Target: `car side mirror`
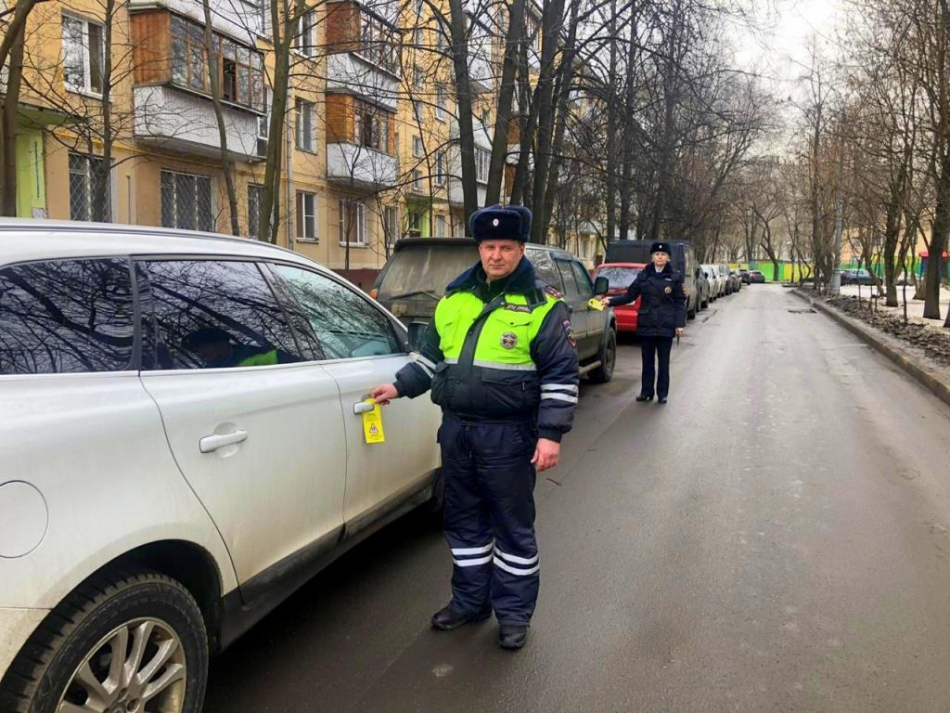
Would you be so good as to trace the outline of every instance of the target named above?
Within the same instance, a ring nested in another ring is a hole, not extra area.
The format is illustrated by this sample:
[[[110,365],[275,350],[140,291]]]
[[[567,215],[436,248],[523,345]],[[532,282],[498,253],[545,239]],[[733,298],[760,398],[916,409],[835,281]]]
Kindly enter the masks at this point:
[[[417,352],[421,351],[426,339],[428,323],[419,321],[413,321],[408,325],[409,335],[409,345],[410,351]]]
[[[595,279],[594,285],[594,295],[605,295],[609,290],[609,279],[604,276],[600,276]]]

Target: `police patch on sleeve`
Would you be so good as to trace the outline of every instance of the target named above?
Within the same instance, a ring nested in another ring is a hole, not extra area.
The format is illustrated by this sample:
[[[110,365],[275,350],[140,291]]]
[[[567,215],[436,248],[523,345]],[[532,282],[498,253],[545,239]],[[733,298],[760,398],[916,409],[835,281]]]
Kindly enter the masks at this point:
[[[563,294],[553,287],[547,284],[544,288],[545,293],[555,299],[563,299]]]
[[[563,326],[567,340],[571,347],[576,349],[577,341],[570,320],[563,320]]]
[[[667,285],[664,289],[664,293],[667,294],[671,294],[672,292],[672,287],[668,286]]]

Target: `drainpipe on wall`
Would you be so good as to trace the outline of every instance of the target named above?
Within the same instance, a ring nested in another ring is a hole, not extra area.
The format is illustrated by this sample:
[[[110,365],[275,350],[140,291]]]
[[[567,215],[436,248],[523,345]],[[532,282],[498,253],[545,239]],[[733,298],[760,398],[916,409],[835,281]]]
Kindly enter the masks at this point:
[[[293,136],[289,126],[289,112],[285,110],[285,119],[283,123],[285,136],[285,147],[287,182],[285,201],[285,209],[287,217],[288,234],[287,238],[288,244],[288,249],[295,250],[295,217],[293,195]],[[316,215],[316,204],[315,207],[314,205]]]

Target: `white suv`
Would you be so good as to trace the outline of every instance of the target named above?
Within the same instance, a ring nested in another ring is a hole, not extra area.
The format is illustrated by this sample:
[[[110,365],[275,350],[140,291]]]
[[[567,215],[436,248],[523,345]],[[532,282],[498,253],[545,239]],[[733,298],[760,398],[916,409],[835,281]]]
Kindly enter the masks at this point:
[[[209,655],[228,645],[332,559],[382,525],[434,496],[438,490],[437,409],[428,399],[398,400],[384,411],[384,443],[366,443],[361,415],[369,388],[389,380],[407,361],[407,332],[393,316],[341,278],[292,252],[247,240],[145,228],[36,221],[1,221],[0,231],[0,711],[11,712],[117,711],[194,713],[202,708]]]

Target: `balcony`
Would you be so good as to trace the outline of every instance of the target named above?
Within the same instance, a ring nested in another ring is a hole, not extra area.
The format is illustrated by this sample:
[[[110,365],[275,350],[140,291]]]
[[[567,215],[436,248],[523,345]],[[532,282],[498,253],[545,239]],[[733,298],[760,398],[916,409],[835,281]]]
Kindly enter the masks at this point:
[[[327,175],[329,182],[366,189],[376,189],[394,186],[398,175],[398,162],[397,158],[368,147],[349,143],[327,143]]]
[[[172,151],[216,157],[220,155],[219,133],[211,100],[171,86],[144,86],[134,88],[134,135],[138,139]],[[239,160],[249,160],[257,157],[258,117],[246,111],[226,106],[224,112],[227,131],[229,153]]]
[[[328,57],[327,93],[346,93],[356,95],[394,112],[397,110],[400,87],[397,77],[354,53],[335,53]]]
[[[210,0],[210,6],[213,29],[231,38],[252,46],[256,43],[256,34],[264,34],[264,16],[257,4],[247,3],[240,0]],[[130,12],[149,10],[160,8],[166,9],[203,25],[205,20],[202,2],[198,0],[130,0],[128,7]]]

